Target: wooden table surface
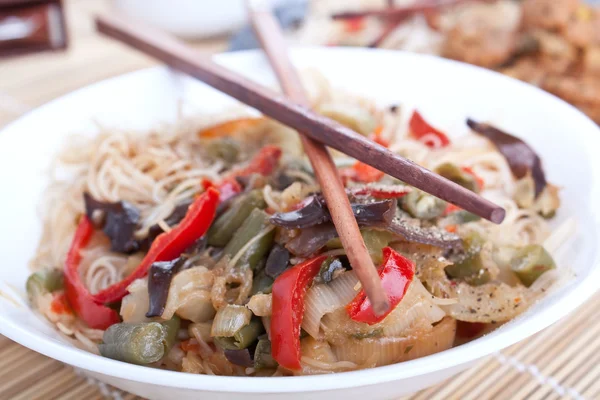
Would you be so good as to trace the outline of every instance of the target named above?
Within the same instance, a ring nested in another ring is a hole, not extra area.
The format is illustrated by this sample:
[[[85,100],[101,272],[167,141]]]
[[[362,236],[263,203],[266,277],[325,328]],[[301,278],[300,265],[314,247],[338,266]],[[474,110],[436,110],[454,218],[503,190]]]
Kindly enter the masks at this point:
[[[574,315],[539,334],[483,361],[477,366],[441,384],[408,398],[415,399],[554,399],[560,398],[583,399],[600,399],[600,324],[599,320],[600,294],[578,310]],[[71,40],[70,48],[66,52],[40,54],[0,60],[0,127],[38,106],[73,90],[106,78],[154,65],[154,61],[118,43],[100,37],[94,32],[91,15],[108,10],[110,4],[105,0],[65,0]],[[83,376],[67,366],[26,349],[0,335],[0,399],[95,399],[99,398],[132,399],[136,397]],[[214,53],[226,49],[225,39],[217,39],[192,44],[200,51]]]

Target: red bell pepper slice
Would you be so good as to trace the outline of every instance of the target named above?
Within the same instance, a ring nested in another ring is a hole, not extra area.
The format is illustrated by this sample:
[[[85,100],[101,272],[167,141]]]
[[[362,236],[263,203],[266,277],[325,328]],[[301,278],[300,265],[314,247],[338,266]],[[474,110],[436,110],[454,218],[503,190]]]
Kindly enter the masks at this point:
[[[375,314],[370,301],[363,290],[345,307],[352,320],[359,322],[366,323],[371,325],[382,321],[400,303],[413,279],[415,272],[415,266],[412,261],[404,257],[389,247],[385,247],[383,251],[384,260],[379,269],[379,275],[384,289],[391,306],[388,312],[383,315],[377,316]]]
[[[300,328],[304,312],[304,297],[309,285],[320,270],[322,264],[328,256],[317,256],[289,269],[277,277],[272,288],[272,305],[271,330],[272,354],[274,358],[282,367],[292,370],[301,370],[300,357]]]
[[[246,167],[232,171],[224,178],[218,186],[218,188],[221,193],[221,202],[224,202],[242,191],[241,185],[237,182],[236,178],[249,176],[253,174],[259,174],[265,176],[271,175],[277,166],[282,155],[282,151],[278,146],[268,145],[262,148],[252,159]]]
[[[104,304],[120,300],[127,294],[127,287],[135,280],[145,276],[154,262],[169,261],[178,257],[198,239],[204,235],[212,223],[214,219],[219,201],[219,191],[210,186],[205,192],[198,196],[189,208],[186,215],[180,223],[169,232],[164,232],[155,239],[146,255],[134,271],[127,277],[121,281],[99,292],[93,296],[96,302]]]
[[[450,140],[444,133],[430,125],[422,116],[419,112],[415,110],[410,120],[409,125],[412,137],[418,140],[424,140],[424,144],[432,148],[444,147],[450,145]],[[430,139],[432,140],[427,140],[427,136],[432,135],[438,140]]]
[[[351,167],[345,168],[339,170],[340,175],[343,181],[351,180],[355,182],[367,183],[371,183],[379,181],[384,175],[384,173],[369,165],[359,161]]]
[[[352,188],[346,190],[352,195],[358,196],[365,195],[370,196],[379,199],[385,199],[400,198],[408,194],[412,189],[406,186],[398,185],[369,185],[367,186],[361,186]]]
[[[65,293],[68,301],[76,314],[91,328],[103,330],[116,323],[121,322],[118,313],[114,310],[96,301],[81,280],[78,269],[81,259],[80,251],[86,247],[90,240],[94,231],[93,223],[85,216],[81,220],[77,229],[66,259],[64,271],[64,277]]]

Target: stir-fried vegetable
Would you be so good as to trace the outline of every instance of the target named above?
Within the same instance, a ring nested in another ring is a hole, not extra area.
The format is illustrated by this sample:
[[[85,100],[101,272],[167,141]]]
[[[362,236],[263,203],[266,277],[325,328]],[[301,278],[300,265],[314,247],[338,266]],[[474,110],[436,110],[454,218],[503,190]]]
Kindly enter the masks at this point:
[[[115,324],[106,330],[103,337],[103,343],[99,345],[99,350],[102,355],[106,357],[130,363],[141,365],[147,365],[161,360],[169,351],[175,342],[180,325],[180,321],[177,316],[172,319],[162,323],[157,322],[139,323],[121,323]]]
[[[537,154],[530,146],[520,139],[488,124],[476,122],[468,118],[467,124],[472,130],[488,139],[495,145],[498,150],[506,159],[514,175],[519,179],[531,174],[535,184],[535,198],[539,196],[547,185],[547,183],[541,160]]]
[[[266,294],[271,293],[273,284],[274,283],[274,279],[266,274],[266,270],[262,270],[254,276],[252,289],[251,294],[255,294],[260,293]]]
[[[410,120],[409,126],[411,135],[416,139],[421,141],[426,145],[433,148],[445,147],[449,145],[450,141],[444,133],[430,125],[422,116],[419,112],[415,110]]]
[[[271,352],[272,346],[271,342],[266,338],[261,338],[258,342],[255,350],[254,357],[254,366],[257,370],[264,369],[272,369],[277,368],[278,364],[273,357]]]
[[[450,163],[443,163],[436,168],[434,172],[456,183],[465,188],[474,192],[478,192],[482,189],[480,183],[474,175],[467,170],[460,168],[454,164]]]
[[[29,276],[26,283],[26,289],[29,301],[33,303],[36,297],[46,293],[51,293],[62,289],[64,284],[63,271],[56,269],[45,269],[36,272]]]
[[[297,210],[285,213],[278,213],[273,215],[270,220],[272,224],[286,228],[299,229],[303,229],[322,224],[331,221],[331,216],[322,198],[315,196],[303,207]],[[358,223],[363,226],[367,225],[371,226],[389,223],[395,214],[396,204],[395,200],[381,200],[364,204],[360,203],[352,203],[351,206],[355,217]]]
[[[245,367],[253,367],[254,363],[252,356],[248,348],[243,349],[238,349],[234,350],[226,349],[224,350],[224,354],[228,361],[233,364]]]
[[[357,295],[351,303],[345,307],[350,317],[355,321],[370,324],[374,324],[383,320],[396,306],[401,301],[413,279],[415,272],[415,264],[389,247],[383,248],[383,263],[379,268],[379,275],[384,289],[391,306],[387,313],[377,316],[374,311],[370,301],[363,290]]]
[[[556,268],[555,262],[550,254],[540,245],[529,245],[517,250],[511,260],[511,267],[524,285],[528,287],[532,285],[541,275],[548,271]]]
[[[265,230],[269,227],[269,216],[263,211],[255,208],[235,233],[227,245],[224,250],[224,256],[235,257],[239,251],[243,250],[243,254],[239,258],[236,265],[248,265],[253,269],[256,267],[260,260],[268,254],[272,244],[274,235],[274,230],[265,234]],[[256,240],[249,246],[246,245],[252,240],[256,238],[259,234],[263,235],[257,240]]]
[[[79,272],[79,266],[82,258],[81,251],[85,249],[91,238],[94,232],[94,227],[88,217],[84,216],[81,220],[75,234],[65,261],[64,278],[65,293],[69,303],[77,315],[90,327],[96,329],[106,329],[110,326],[120,321],[118,313],[114,310],[98,302],[85,286],[81,279]]]
[[[338,258],[330,257],[324,261],[316,278],[315,277],[315,281],[324,283],[328,283],[332,281],[335,274],[340,272],[345,271],[345,269],[342,263]]]
[[[386,199],[401,198],[410,193],[412,189],[408,186],[402,185],[390,185],[372,184],[354,187],[347,189],[348,193],[353,196],[369,196],[378,199]]]
[[[216,337],[232,337],[243,327],[249,324],[252,317],[252,312],[244,306],[234,305],[227,305],[219,310],[216,315],[211,328],[211,336]]]
[[[464,239],[465,249],[465,254],[455,263],[445,268],[446,274],[453,279],[461,279],[474,286],[478,286],[489,282],[491,278],[490,274],[485,264],[483,249],[484,242],[482,237],[475,232],[471,232],[468,237]]]
[[[137,229],[140,218],[140,212],[135,206],[128,202],[124,201],[113,203],[99,201],[91,197],[88,193],[84,193],[84,198],[87,218],[88,217],[96,227],[103,230],[111,242],[111,250],[118,252],[129,254],[137,251],[140,247],[140,243],[136,239],[134,234]]]
[[[236,350],[245,349],[255,342],[260,335],[264,333],[264,328],[261,320],[257,318],[253,318],[249,323],[241,328],[231,336],[222,336],[213,338],[223,349],[230,350]]]
[[[265,274],[270,277],[274,279],[287,269],[289,265],[290,255],[289,251],[284,247],[276,243],[271,250],[267,258],[265,268]]]
[[[206,233],[214,218],[219,199],[219,192],[211,187],[198,197],[189,208],[186,215],[179,225],[170,231],[159,236],[152,244],[151,248],[136,269],[127,277],[121,281],[101,291],[93,296],[95,301],[99,303],[109,303],[119,300],[124,297],[127,292],[126,288],[135,280],[146,275],[154,262],[169,261],[178,257],[197,240]]]
[[[217,218],[209,230],[207,236],[209,245],[219,247],[223,247],[227,244],[254,209],[264,209],[266,206],[262,195],[262,191],[258,190],[254,190],[236,199],[227,211]]]
[[[447,203],[445,201],[419,190],[414,190],[402,199],[402,208],[412,216],[416,218],[429,220],[436,218],[442,215],[447,207]]]
[[[304,298],[307,288],[319,271],[326,256],[318,256],[295,266],[281,274],[275,281],[273,288],[273,298],[271,328],[272,351],[273,357],[282,367],[293,370],[301,369],[300,358],[300,328],[304,312]]]
[[[361,232],[362,237],[372,259],[375,264],[381,263],[382,259],[382,250],[393,240],[398,237],[389,231],[374,229],[362,229]],[[328,248],[342,248],[342,244],[338,237],[326,243]]]
[[[226,166],[230,166],[239,161],[239,155],[241,151],[239,142],[229,137],[224,137],[211,140],[206,144],[205,150],[207,155],[214,160],[220,160],[225,163]]]
[[[174,275],[182,265],[182,258],[178,258],[170,261],[158,262],[153,263],[150,268],[148,280],[149,309],[145,317],[158,317],[163,314],[167,300],[171,281]]]
[[[242,191],[242,187],[237,180],[241,178],[248,177],[254,174],[265,176],[271,175],[278,165],[282,152],[278,146],[268,145],[262,148],[250,161],[245,167],[233,170],[227,174],[224,178],[217,186],[221,194],[220,199],[222,203],[227,201]]]

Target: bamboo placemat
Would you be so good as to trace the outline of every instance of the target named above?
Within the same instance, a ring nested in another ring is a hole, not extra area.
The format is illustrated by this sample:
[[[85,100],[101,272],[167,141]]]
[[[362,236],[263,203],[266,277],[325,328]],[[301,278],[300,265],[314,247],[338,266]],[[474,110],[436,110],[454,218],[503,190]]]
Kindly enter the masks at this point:
[[[598,318],[600,306],[600,293],[572,316],[537,335],[502,352],[487,358],[471,369],[441,384],[406,398],[411,400],[448,399],[550,399],[568,398],[577,400],[588,399],[600,399],[600,322]],[[106,10],[109,4],[107,0],[66,0],[66,6],[72,41],[69,50],[63,53],[48,53],[0,61],[0,127],[39,105],[72,90],[105,78],[152,65],[153,61],[116,43],[99,37],[94,33],[91,16],[95,12]],[[0,336],[0,399],[116,399],[131,400],[137,397],[86,377],[68,366],[40,355]],[[225,49],[224,41],[216,40],[195,44],[201,51],[214,52]]]

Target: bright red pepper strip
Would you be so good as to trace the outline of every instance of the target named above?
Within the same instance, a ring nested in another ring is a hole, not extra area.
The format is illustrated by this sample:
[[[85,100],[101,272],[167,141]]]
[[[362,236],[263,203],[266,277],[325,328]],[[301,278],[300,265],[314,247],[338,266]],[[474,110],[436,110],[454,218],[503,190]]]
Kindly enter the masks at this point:
[[[352,188],[348,190],[350,194],[355,195],[365,195],[373,197],[379,199],[384,199],[399,198],[403,197],[409,193],[412,189],[408,187],[402,186],[383,186],[374,185],[370,186],[364,186],[360,187]]]
[[[322,264],[328,256],[318,256],[295,266],[289,269],[277,277],[272,288],[272,305],[271,332],[272,354],[274,358],[282,367],[292,370],[301,370],[300,357],[300,328],[304,312],[304,297],[308,287],[319,271]]]
[[[219,191],[210,186],[205,192],[198,196],[189,208],[183,220],[173,229],[158,236],[153,242],[148,252],[135,270],[126,278],[94,295],[96,302],[103,304],[121,300],[127,293],[127,287],[135,280],[145,276],[154,262],[169,261],[178,257],[198,239],[204,235],[213,221],[219,201]]]
[[[86,247],[94,232],[94,227],[87,217],[84,216],[81,220],[77,229],[65,262],[64,275],[65,294],[70,305],[78,316],[91,328],[103,330],[116,323],[120,322],[119,314],[116,311],[97,302],[82,282],[78,270],[81,259],[80,251]]]
[[[223,202],[229,199],[242,191],[242,187],[236,180],[237,177],[246,177],[256,173],[265,176],[270,176],[277,166],[281,157],[282,153],[281,149],[278,146],[270,145],[265,146],[257,153],[246,167],[230,172],[221,182],[218,186],[218,188],[221,193],[221,197],[220,201]]]
[[[422,116],[419,112],[415,110],[410,120],[409,126],[410,128],[411,134],[415,139],[420,140],[425,137],[429,135],[435,136],[438,140],[424,141],[424,144],[430,147],[435,148],[448,146],[450,143],[450,141],[446,135],[442,132],[430,125]]]
[[[384,259],[379,271],[379,275],[384,289],[391,306],[388,312],[380,316],[376,316],[372,308],[370,301],[363,290],[355,297],[353,301],[346,306],[347,311],[352,320],[359,322],[366,323],[371,325],[380,322],[400,303],[413,279],[415,272],[415,267],[414,263],[401,255],[388,246],[382,250]]]

